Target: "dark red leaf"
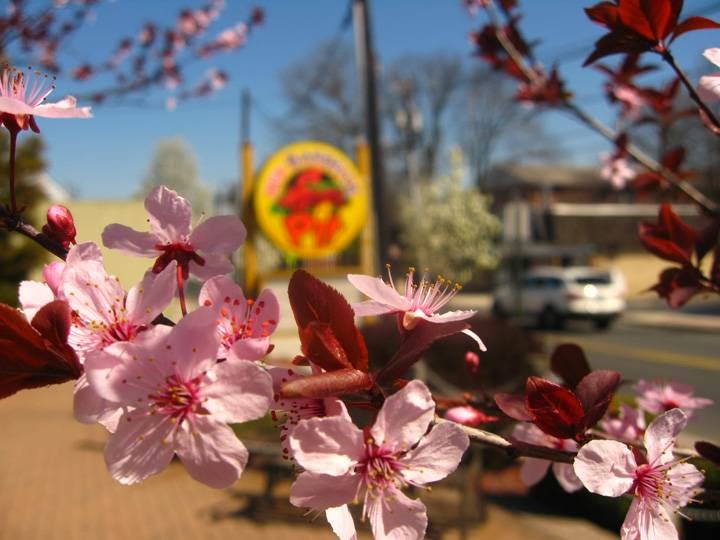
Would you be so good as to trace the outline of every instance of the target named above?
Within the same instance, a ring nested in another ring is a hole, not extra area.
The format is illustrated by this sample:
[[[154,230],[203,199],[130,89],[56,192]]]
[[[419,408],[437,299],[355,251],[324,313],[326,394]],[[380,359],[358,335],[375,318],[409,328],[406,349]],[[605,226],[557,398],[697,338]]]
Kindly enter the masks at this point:
[[[715,29],[720,28],[720,24],[708,18],[697,16],[688,18],[676,26],[675,27],[672,32],[671,42],[681,35],[690,31],[706,29]]]
[[[595,42],[595,49],[584,61],[583,66],[586,66],[603,57],[615,54],[626,53],[641,53],[650,50],[655,46],[655,42],[647,40],[641,36],[622,27],[603,36]]]
[[[695,449],[700,456],[710,461],[719,466],[720,466],[720,448],[716,445],[706,441],[697,441],[695,444]]]
[[[718,236],[720,233],[720,217],[713,217],[709,223],[700,230],[697,236],[696,244],[695,248],[697,260],[701,261],[707,253],[715,247],[720,239]]]
[[[550,362],[551,370],[561,378],[568,387],[573,388],[579,383],[581,379],[591,372],[589,364],[581,347],[573,343],[564,343],[557,346],[553,352]]]
[[[615,3],[607,1],[603,1],[591,7],[584,9],[588,17],[594,22],[610,29],[617,27],[620,23],[618,6]]]
[[[373,381],[367,373],[355,369],[345,368],[329,372],[316,374],[285,381],[280,388],[280,393],[285,398],[322,398],[347,394],[369,389],[373,386]]]
[[[668,260],[682,264],[689,264],[690,260],[688,253],[679,246],[673,241],[655,236],[649,228],[647,223],[641,223],[639,226],[639,237],[641,242],[646,249],[652,253],[663,259]]]
[[[657,292],[658,296],[667,300],[668,304],[671,308],[676,309],[685,304],[691,297],[705,289],[701,282],[703,277],[700,272],[696,267],[685,266],[681,268],[675,267],[665,269],[661,272],[659,282],[649,289]]]
[[[327,371],[332,371],[338,369],[353,367],[342,345],[337,339],[332,329],[328,323],[316,322],[311,322],[300,331],[302,351],[306,358],[315,364]]]
[[[420,359],[421,355],[435,340],[449,336],[470,328],[468,324],[463,321],[454,321],[443,323],[431,323],[420,319],[413,331],[407,333],[398,350],[384,367],[377,372],[375,379],[380,382],[391,381],[398,377],[402,377],[413,364]]]
[[[303,352],[312,362],[323,362],[322,366],[326,369],[336,369],[340,367],[353,367],[362,371],[367,371],[368,367],[367,349],[363,338],[354,322],[354,312],[345,298],[336,290],[303,270],[296,270],[291,277],[288,290],[288,295],[298,328]],[[321,356],[313,359],[311,352]],[[312,325],[313,329],[307,330]]]
[[[494,399],[497,405],[503,413],[512,418],[521,421],[532,421],[533,417],[527,409],[525,396],[517,394],[498,393],[494,395]]]
[[[591,372],[580,381],[575,389],[575,393],[581,404],[585,412],[584,425],[584,429],[589,429],[599,421],[605,413],[620,382],[621,378],[620,373],[610,370],[599,370]]]
[[[674,147],[666,152],[663,156],[661,161],[663,166],[672,171],[678,171],[680,165],[683,161],[685,156],[685,149],[682,147]]]
[[[0,399],[9,396],[20,390],[61,383],[78,378],[82,373],[82,368],[75,353],[66,343],[68,329],[66,315],[70,310],[63,301],[55,301],[42,308],[33,321],[40,329],[41,333],[30,325],[20,312],[9,306],[0,303]]]
[[[682,0],[622,0],[619,5],[619,15],[621,23],[645,38],[657,42],[663,40],[670,32],[676,23],[679,12],[682,7]]]
[[[529,412],[533,417],[534,423],[543,431],[548,434],[562,439],[573,438],[582,428],[584,416],[584,410],[579,400],[570,390],[542,378],[533,376],[528,378],[526,386],[526,405]]]

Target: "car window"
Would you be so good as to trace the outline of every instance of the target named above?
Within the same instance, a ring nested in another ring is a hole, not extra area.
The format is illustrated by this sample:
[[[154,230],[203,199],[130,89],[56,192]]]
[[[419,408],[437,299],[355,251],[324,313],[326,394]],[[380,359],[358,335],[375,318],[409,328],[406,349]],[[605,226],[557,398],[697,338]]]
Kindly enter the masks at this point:
[[[574,282],[579,285],[610,285],[612,282],[610,274],[593,274],[595,275],[579,276],[574,279]]]

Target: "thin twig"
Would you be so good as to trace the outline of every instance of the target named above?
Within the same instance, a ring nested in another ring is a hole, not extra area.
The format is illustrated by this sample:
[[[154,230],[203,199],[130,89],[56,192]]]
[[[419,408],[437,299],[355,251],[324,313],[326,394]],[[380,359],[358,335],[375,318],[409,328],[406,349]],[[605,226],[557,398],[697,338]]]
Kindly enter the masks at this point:
[[[497,434],[491,432],[470,427],[437,417],[433,420],[435,424],[448,423],[454,424],[461,428],[468,436],[472,442],[502,450],[512,457],[518,457],[523,456],[536,458],[565,463],[572,463],[577,453],[516,441],[511,441]]]
[[[716,127],[720,129],[720,123],[714,113],[700,97],[694,87],[685,74],[676,62],[673,56],[669,50],[665,50],[661,55],[663,59],[675,72],[689,93],[691,98],[700,108],[707,117]]]
[[[634,144],[628,144],[626,150],[635,160],[650,170],[659,174],[670,184],[683,193],[710,214],[716,215],[720,214],[720,206],[693,186],[680,178],[671,171],[663,166]],[[532,84],[540,82],[538,73],[528,66],[524,57],[507,37],[502,29],[496,7],[490,2],[486,11],[488,17],[495,28],[495,36],[505,51]],[[569,99],[565,99],[564,108],[583,123],[600,134],[611,142],[615,142],[618,137],[618,133],[595,118]],[[682,73],[676,65],[675,70]]]
[[[10,212],[5,206],[0,204],[0,220],[2,223],[2,227],[8,230],[17,232],[29,238],[37,243],[51,253],[63,260],[67,257],[67,250],[60,244],[43,233],[34,228],[32,225],[25,223],[20,215]]]

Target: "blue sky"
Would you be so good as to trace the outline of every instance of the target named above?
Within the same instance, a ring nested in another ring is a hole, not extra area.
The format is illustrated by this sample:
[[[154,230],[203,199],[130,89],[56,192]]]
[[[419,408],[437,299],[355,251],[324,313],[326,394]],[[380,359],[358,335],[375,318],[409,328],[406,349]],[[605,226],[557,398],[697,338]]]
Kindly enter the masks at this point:
[[[183,103],[173,112],[162,107],[166,93],[156,91],[150,94],[146,104],[95,107],[93,120],[44,120],[40,125],[46,142],[49,172],[63,187],[76,189],[82,197],[96,199],[128,197],[141,183],[158,139],[180,136],[186,139],[196,152],[202,179],[213,186],[224,186],[238,178],[239,95],[242,88],[249,88],[263,113],[274,117],[284,109],[277,75],[284,67],[306,56],[318,43],[336,37],[347,8],[348,0],[268,0],[262,1],[228,0],[222,19],[211,28],[210,35],[246,17],[251,7],[258,4],[266,10],[266,23],[252,34],[246,47],[237,53],[222,56],[217,63],[229,71],[232,79],[226,89],[213,97]],[[371,0],[375,46],[382,64],[404,55],[442,51],[462,54],[472,63],[467,35],[483,23],[482,14],[472,20],[457,0]],[[613,119],[601,93],[602,78],[593,70],[579,65],[603,30],[587,20],[581,8],[594,2],[573,0],[525,0],[520,2],[525,16],[522,23],[528,37],[542,39],[537,56],[547,65],[559,60],[561,71],[583,106],[607,122]],[[76,35],[65,53],[72,64],[81,58],[105,58],[124,34],[134,35],[144,21],[174,16],[180,8],[202,5],[192,0],[175,1],[119,0],[100,4],[94,21]],[[609,145],[582,126],[558,113],[548,113],[544,119],[549,130],[558,136],[569,162],[593,162],[598,152],[609,149]],[[679,38],[673,50],[689,72],[715,69],[700,56],[705,47],[720,46],[720,31],[699,31]],[[275,134],[263,115],[253,114],[253,137],[260,159],[274,150]],[[720,19],[720,3],[707,0],[686,0],[684,15],[699,13]],[[60,78],[51,101],[65,94],[82,91],[78,85]],[[342,33],[351,41],[352,26]],[[208,65],[201,65],[196,73],[202,73]]]

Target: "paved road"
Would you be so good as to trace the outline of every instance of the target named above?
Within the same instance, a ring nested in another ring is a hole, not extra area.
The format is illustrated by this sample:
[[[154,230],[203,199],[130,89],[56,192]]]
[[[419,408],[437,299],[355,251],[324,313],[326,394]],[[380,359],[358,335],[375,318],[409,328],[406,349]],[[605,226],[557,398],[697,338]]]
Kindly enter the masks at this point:
[[[593,369],[614,369],[620,371],[626,380],[631,381],[644,378],[680,381],[694,386],[697,395],[713,399],[717,404],[698,412],[688,428],[688,432],[720,443],[720,338],[716,332],[700,332],[682,329],[641,327],[620,322],[611,330],[603,333],[598,333],[579,323],[569,326],[563,333],[548,333],[540,334],[546,342],[548,353],[558,343],[569,341],[575,342],[583,347]],[[622,390],[631,392],[628,384]]]

